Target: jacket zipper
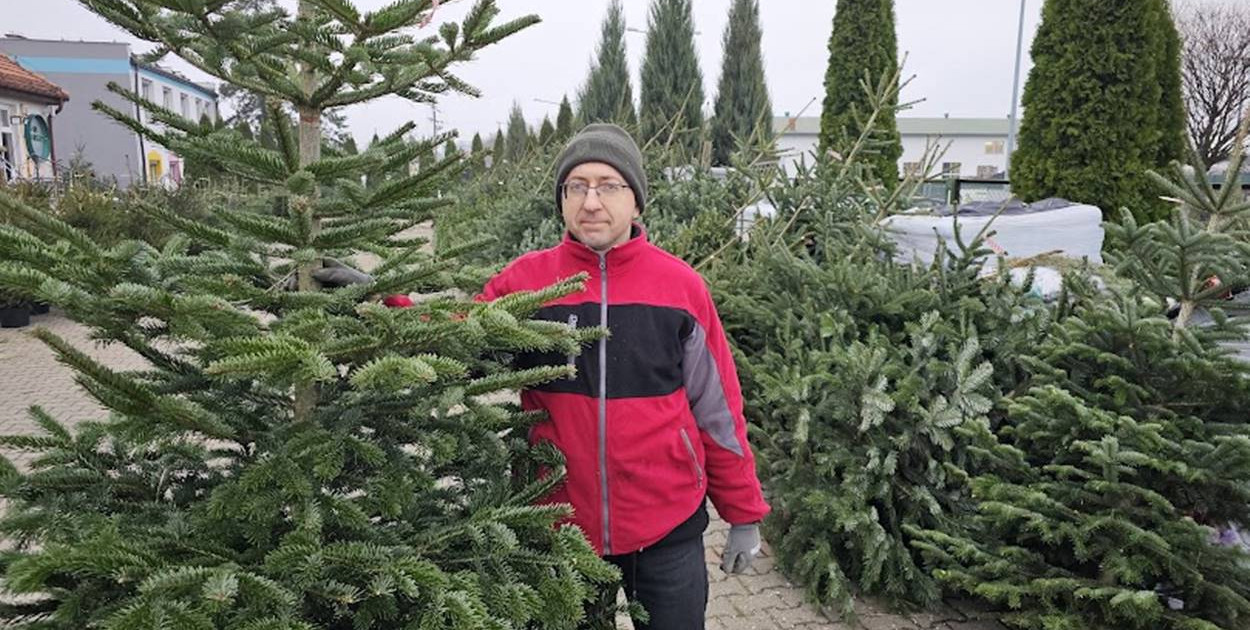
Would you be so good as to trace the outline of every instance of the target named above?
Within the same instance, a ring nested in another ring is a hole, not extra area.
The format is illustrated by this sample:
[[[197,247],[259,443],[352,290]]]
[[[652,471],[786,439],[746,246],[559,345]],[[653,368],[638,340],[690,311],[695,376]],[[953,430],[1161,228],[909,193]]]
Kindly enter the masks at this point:
[[[607,341],[605,337],[599,341],[599,429],[598,440],[603,520],[603,555],[610,555],[611,551],[607,459],[607,447],[606,370],[607,366],[606,345]],[[599,253],[600,285],[600,326],[606,329],[608,325],[608,281],[606,273],[606,254]]]
[[[703,469],[698,463],[697,456],[690,437],[684,426],[680,430],[680,434],[690,458],[692,468],[696,475],[698,488],[702,488],[703,484]]]
[[[568,315],[567,322],[570,328],[576,329],[579,319],[577,314],[573,313]],[[568,355],[566,365],[570,368],[575,368],[576,353]],[[567,378],[570,380],[576,379],[576,373],[571,373]]]

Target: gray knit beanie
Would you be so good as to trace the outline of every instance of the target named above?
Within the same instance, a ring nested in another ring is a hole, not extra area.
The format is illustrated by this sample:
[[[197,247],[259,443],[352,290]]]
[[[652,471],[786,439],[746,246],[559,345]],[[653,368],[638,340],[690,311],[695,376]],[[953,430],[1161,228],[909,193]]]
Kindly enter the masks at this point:
[[[639,211],[644,210],[647,194],[647,182],[640,149],[631,136],[619,126],[608,123],[593,123],[585,127],[570,140],[558,158],[558,167],[555,181],[556,207],[561,208],[561,193],[560,186],[571,171],[578,165],[589,162],[602,162],[610,165],[620,172],[634,193]]]

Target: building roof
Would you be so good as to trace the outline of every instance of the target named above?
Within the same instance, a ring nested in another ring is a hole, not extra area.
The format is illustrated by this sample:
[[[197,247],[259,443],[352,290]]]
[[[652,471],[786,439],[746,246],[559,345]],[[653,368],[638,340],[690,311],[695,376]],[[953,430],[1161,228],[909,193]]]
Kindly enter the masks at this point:
[[[896,122],[901,135],[950,137],[957,136],[1007,136],[1009,131],[1009,118],[962,118],[940,117],[899,117]],[[787,133],[805,135],[818,135],[820,128],[820,117],[787,117],[774,117],[774,130],[778,133]]]
[[[39,75],[19,65],[16,61],[4,54],[0,54],[0,89],[32,96],[38,100],[60,105],[69,100],[69,95],[61,88]]]
[[[213,98],[217,98],[218,94],[214,87],[196,82],[191,80],[177,72],[151,63],[146,63],[141,61],[136,57],[132,55],[132,64],[137,68],[145,70],[166,78],[200,90]]]

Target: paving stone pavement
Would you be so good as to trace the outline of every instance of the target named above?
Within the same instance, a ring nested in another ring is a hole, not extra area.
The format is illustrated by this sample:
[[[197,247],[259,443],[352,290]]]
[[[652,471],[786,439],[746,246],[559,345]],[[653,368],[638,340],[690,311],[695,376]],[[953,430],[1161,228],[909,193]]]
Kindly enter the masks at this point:
[[[832,620],[803,600],[802,591],[778,572],[767,544],[752,568],[742,575],[728,576],[719,569],[719,557],[727,538],[728,524],[715,517],[705,537],[710,581],[707,630],[849,630],[856,627],[868,630],[996,630],[1002,626],[978,615],[974,608],[954,602],[924,614],[896,615],[865,601],[857,601],[858,622],[854,625]],[[29,329],[0,329],[0,434],[28,433],[36,429],[25,411],[32,405],[40,405],[55,418],[69,425],[89,419],[102,419],[106,412],[76,384],[70,369],[57,363],[50,349],[28,334]],[[115,369],[141,369],[145,363],[138,355],[119,345],[102,346],[91,340],[85,329],[56,313],[34,317],[32,323],[59,335],[94,358]],[[19,465],[28,460],[19,453],[6,453]],[[633,628],[627,618],[617,621],[622,629]]]

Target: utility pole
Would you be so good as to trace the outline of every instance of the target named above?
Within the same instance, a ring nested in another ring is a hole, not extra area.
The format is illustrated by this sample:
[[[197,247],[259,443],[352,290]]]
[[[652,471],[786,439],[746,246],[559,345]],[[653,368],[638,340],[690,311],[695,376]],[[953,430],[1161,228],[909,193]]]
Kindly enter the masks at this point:
[[[432,101],[430,103],[431,111],[431,115],[430,119],[432,124],[432,135],[437,136],[439,132],[438,107],[436,102]]]
[[[1009,122],[1009,133],[1006,146],[1005,165],[1005,173],[1010,180],[1011,159],[1014,150],[1018,121],[1018,102],[1019,84],[1022,54],[1022,48],[1026,0],[1021,0],[1018,25],[1018,32],[1014,74],[1011,101],[1011,110]]]

